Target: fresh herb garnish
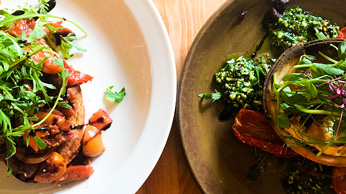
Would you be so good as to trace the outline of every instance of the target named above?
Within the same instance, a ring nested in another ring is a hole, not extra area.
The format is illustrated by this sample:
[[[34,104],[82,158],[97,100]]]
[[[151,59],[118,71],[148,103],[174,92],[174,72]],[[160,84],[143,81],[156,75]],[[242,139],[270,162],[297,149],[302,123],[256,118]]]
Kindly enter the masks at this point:
[[[0,21],[1,30],[0,31],[0,129],[0,140],[6,144],[7,153],[6,158],[8,166],[8,173],[13,172],[8,161],[16,152],[16,146],[18,142],[23,141],[22,138],[25,132],[33,131],[41,125],[57,107],[72,108],[68,103],[64,101],[64,95],[66,92],[66,81],[69,71],[64,68],[64,63],[62,57],[47,45],[38,43],[47,35],[46,29],[48,29],[50,37],[46,37],[49,39],[62,28],[54,28],[51,21],[47,20],[50,18],[58,19],[70,22],[86,34],[85,31],[73,22],[61,17],[55,16],[47,13],[51,7],[48,7],[47,0],[39,0],[38,12],[36,7],[28,5],[21,9],[18,15],[9,13],[8,10],[0,10],[2,17]],[[54,58],[54,63],[60,66],[61,70],[57,74],[63,82],[57,94],[53,96],[47,92],[47,89],[57,89],[53,85],[42,81],[43,74],[42,70],[44,61],[51,57],[46,57],[40,62],[33,60],[33,56],[40,52],[51,53]],[[13,23],[20,20],[26,20],[35,21],[35,27],[30,33],[25,31],[22,34],[15,37],[7,33]],[[69,58],[73,47],[79,50],[85,50],[78,45],[71,42],[77,38],[69,34],[68,35],[59,37],[63,43],[57,47],[65,58]],[[32,117],[44,106],[49,107],[51,111],[39,122],[37,117]],[[33,138],[39,149],[45,149],[48,145],[39,137],[34,135]],[[24,145],[28,145],[30,134]]]
[[[269,22],[266,20],[270,18],[265,18],[264,23],[265,30],[267,31],[275,46],[283,51],[291,47],[300,43],[305,43],[309,41],[318,39],[327,38],[337,38],[339,30],[339,26],[335,25],[328,20],[321,17],[311,15],[306,11],[299,7],[293,7],[284,11],[282,16],[275,22]]]
[[[105,89],[107,90],[104,94],[106,97],[115,102],[120,103],[123,99],[126,94],[125,87],[122,88],[119,92],[113,91],[114,86],[111,86]]]
[[[289,193],[312,193],[317,194],[330,193],[332,185],[332,179],[331,175],[334,167],[324,165],[308,160],[303,157],[299,156],[299,157],[290,158],[284,160],[285,166],[284,166],[287,171],[284,177],[281,181],[285,189]]]
[[[69,71],[65,71],[65,70],[62,59],[56,59],[55,58],[54,63],[60,66],[62,70],[61,72],[58,72],[58,74],[62,79],[62,85],[60,90],[57,96],[57,100],[55,102],[53,106],[49,112],[42,120],[37,123],[31,126],[34,128],[37,127],[43,123],[49,116],[53,112],[57,105],[61,96],[65,94],[66,90],[66,81],[68,74],[69,76]]]
[[[199,94],[199,97],[206,100],[210,100],[215,101],[220,99],[221,97],[221,93],[216,90],[215,91],[214,93],[209,93]]]
[[[262,91],[264,80],[271,66],[275,61],[274,59],[270,58],[269,54],[264,54],[254,59],[247,59],[243,56],[235,57],[225,61],[225,62],[219,71],[215,73],[214,78],[215,83],[218,85],[218,90],[212,93],[207,93],[199,94],[199,97],[206,100],[213,100],[211,101],[221,100],[229,109],[231,108],[235,110],[243,108],[262,111]]]
[[[331,58],[320,52],[321,56],[328,60],[330,64],[324,64],[316,62],[314,57],[303,55],[298,64],[294,66],[295,71],[286,75],[283,79],[284,83],[274,83],[274,88],[277,94],[277,123],[280,128],[288,128],[294,122],[298,126],[289,128],[289,132],[292,137],[286,137],[293,140],[296,144],[300,144],[313,146],[319,150],[319,155],[326,151],[329,147],[346,143],[345,129],[341,126],[344,122],[344,114],[346,102],[346,79],[345,72],[346,40],[337,47],[333,46],[330,48],[337,48],[339,61]],[[315,134],[309,133],[308,128],[305,124],[313,122],[324,128],[323,135],[316,136]],[[297,117],[297,121],[293,120]]]
[[[0,10],[0,15],[4,16],[3,17],[3,18],[0,22],[0,26],[7,28],[5,29],[9,29],[13,23],[13,22],[24,19],[29,19],[37,17],[39,18],[39,22],[35,25],[41,26],[39,25],[46,26],[50,33],[51,38],[54,34],[58,34],[59,35],[54,37],[56,38],[60,38],[61,40],[61,44],[57,45],[65,58],[70,58],[71,56],[70,52],[72,48],[76,48],[79,51],[86,51],[86,50],[76,43],[71,42],[76,39],[76,38],[70,35],[68,35],[65,37],[61,36],[58,31],[61,29],[53,27],[52,23],[48,20],[48,18],[52,18],[62,20],[71,23],[81,30],[85,35],[87,34],[81,27],[72,21],[67,19],[63,17],[55,16],[44,12],[38,13],[33,6],[29,6],[27,7],[22,9],[23,13],[20,15],[13,15],[9,13],[5,10]],[[35,31],[32,37],[29,36],[29,40],[30,39],[34,38],[33,36],[42,35],[39,33],[44,33],[44,32],[43,28],[38,28],[40,32]],[[23,40],[28,40],[25,36]],[[41,9],[41,6],[46,6],[41,4],[40,7]],[[23,38],[23,36],[20,37]]]

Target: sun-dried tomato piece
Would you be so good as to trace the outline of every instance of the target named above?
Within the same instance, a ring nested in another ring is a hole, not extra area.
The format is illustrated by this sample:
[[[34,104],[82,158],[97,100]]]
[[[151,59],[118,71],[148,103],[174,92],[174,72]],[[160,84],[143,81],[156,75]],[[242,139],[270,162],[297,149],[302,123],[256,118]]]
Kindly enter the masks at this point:
[[[338,194],[346,194],[346,168],[344,167],[334,167],[333,171],[332,182],[333,187],[334,191]]]
[[[298,155],[294,151],[287,147],[284,143],[276,133],[265,117],[261,113],[254,111],[245,109],[241,109],[238,113],[235,119],[234,125],[232,127],[234,135],[241,141],[251,146],[254,146],[262,150],[272,154],[278,157],[292,157]]]

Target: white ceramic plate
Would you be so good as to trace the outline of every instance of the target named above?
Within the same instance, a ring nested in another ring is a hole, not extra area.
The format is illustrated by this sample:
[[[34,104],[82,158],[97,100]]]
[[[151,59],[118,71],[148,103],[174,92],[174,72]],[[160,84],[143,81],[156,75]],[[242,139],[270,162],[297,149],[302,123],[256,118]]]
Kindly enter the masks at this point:
[[[113,124],[103,135],[106,151],[92,162],[95,172],[88,180],[64,185],[58,188],[49,184],[42,184],[24,183],[11,176],[7,177],[5,165],[1,164],[0,169],[0,193],[12,194],[51,193],[65,194],[76,193],[90,194],[101,193],[135,193],[146,180],[159,158],[166,142],[171,126],[174,113],[176,94],[176,74],[173,54],[168,36],[160,16],[151,0],[107,0],[103,1],[83,0],[57,0],[57,6],[50,14],[62,16],[77,23],[88,32],[87,36],[80,39],[78,43],[84,46],[88,51],[84,53],[75,55],[68,63],[72,65],[77,69],[90,74],[94,76],[94,80],[90,83],[82,85],[84,101],[86,108],[86,118],[90,117],[92,113],[101,108],[105,109],[113,119]],[[103,97],[106,87],[112,85],[119,91],[122,87],[126,87],[127,95],[121,104],[112,103]],[[18,3],[23,4],[24,0],[2,0],[1,7],[15,7]],[[67,26],[72,28],[79,37],[84,34],[65,22]]]

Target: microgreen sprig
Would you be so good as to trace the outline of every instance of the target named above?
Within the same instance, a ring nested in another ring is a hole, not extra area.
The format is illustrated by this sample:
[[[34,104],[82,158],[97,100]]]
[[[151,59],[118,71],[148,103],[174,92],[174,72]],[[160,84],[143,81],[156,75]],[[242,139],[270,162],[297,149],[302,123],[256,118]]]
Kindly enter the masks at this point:
[[[290,138],[294,141],[298,140],[297,144],[324,145],[319,154],[323,153],[327,148],[338,143],[345,143],[346,135],[346,129],[343,128],[345,122],[343,117],[346,107],[346,80],[345,76],[346,66],[346,40],[337,47],[333,46],[330,47],[337,49],[339,60],[334,59],[321,52],[318,53],[331,63],[329,64],[324,64],[316,62],[314,56],[303,55],[300,59],[298,64],[294,66],[295,71],[286,75],[283,79],[284,83],[277,83],[274,79],[274,90],[276,94],[277,106],[277,121],[279,128],[288,128],[290,125],[290,117],[298,116],[306,119],[296,131],[292,132],[296,135],[291,134],[294,138],[289,135],[285,138]],[[320,122],[318,114],[338,124],[333,125],[332,139],[327,139],[324,141],[318,140],[305,132],[304,127],[307,120],[311,119],[315,122]]]
[[[66,81],[68,74],[69,76],[69,71],[65,71],[65,70],[62,59],[56,59],[55,58],[54,63],[60,66],[62,70],[61,72],[58,72],[58,74],[62,79],[62,85],[60,89],[55,102],[53,106],[46,116],[40,121],[32,126],[32,128],[35,128],[41,125],[52,113],[56,107],[59,101],[59,98],[63,95],[65,94],[66,90]]]

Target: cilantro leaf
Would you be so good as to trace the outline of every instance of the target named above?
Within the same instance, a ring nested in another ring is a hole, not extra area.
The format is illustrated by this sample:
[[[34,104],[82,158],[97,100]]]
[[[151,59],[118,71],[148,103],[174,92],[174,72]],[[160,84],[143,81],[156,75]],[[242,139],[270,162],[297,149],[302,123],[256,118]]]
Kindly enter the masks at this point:
[[[221,93],[216,90],[215,91],[214,93],[209,93],[199,94],[199,97],[206,100],[213,100],[213,102],[220,99],[222,95],[221,94]]]
[[[107,90],[104,94],[106,97],[115,102],[120,103],[123,99],[126,94],[125,87],[122,88],[119,92],[113,91],[114,86],[111,86],[105,89]]]

